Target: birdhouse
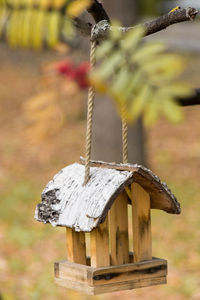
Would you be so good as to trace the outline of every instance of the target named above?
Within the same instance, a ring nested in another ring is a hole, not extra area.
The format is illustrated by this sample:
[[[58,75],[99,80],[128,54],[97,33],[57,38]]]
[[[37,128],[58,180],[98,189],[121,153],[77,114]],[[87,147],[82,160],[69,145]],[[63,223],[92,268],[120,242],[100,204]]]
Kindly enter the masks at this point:
[[[59,285],[91,294],[98,294],[162,284],[166,283],[167,271],[167,260],[153,257],[152,252],[151,219],[151,209],[159,209],[171,214],[180,214],[180,206],[175,197],[164,183],[148,169],[139,165],[107,163],[90,161],[90,179],[87,184],[83,186],[85,169],[83,158],[80,163],[73,164],[62,169],[47,185],[42,194],[42,201],[37,206],[35,216],[37,220],[46,223],[50,223],[54,226],[66,227],[67,260],[55,262],[55,280]]]

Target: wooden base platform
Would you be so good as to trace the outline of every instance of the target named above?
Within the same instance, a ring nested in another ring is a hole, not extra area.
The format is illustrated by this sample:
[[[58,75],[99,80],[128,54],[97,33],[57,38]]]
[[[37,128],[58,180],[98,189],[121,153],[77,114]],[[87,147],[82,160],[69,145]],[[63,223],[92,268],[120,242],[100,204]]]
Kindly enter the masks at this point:
[[[167,261],[162,259],[154,258],[152,260],[140,262],[141,263],[131,263],[123,265],[104,267],[94,268],[89,266],[73,263],[67,261],[55,262],[55,280],[58,285],[71,289],[77,290],[88,294],[95,295],[99,294],[132,289],[156,285],[162,284],[166,284],[167,270]]]

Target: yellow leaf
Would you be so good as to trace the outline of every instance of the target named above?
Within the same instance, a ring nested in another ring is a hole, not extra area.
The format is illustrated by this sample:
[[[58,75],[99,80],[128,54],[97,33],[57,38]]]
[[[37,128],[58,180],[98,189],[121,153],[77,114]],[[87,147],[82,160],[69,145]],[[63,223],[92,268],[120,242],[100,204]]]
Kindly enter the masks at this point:
[[[163,102],[162,109],[168,120],[172,122],[177,123],[183,120],[183,112],[182,108],[178,105],[177,104],[174,99],[170,98],[165,98],[167,99],[163,99]]]
[[[147,102],[150,98],[151,96],[152,90],[147,84],[146,86],[142,86],[144,87],[139,91],[138,95],[134,98],[133,98],[130,111],[131,114],[133,119],[135,119],[141,115],[144,109]]]
[[[103,93],[107,92],[108,88],[108,87],[105,81],[101,80],[98,76],[96,76],[92,73],[89,78],[91,84],[94,85],[95,88],[98,92]]]
[[[158,98],[153,98],[149,100],[145,108],[143,116],[143,120],[146,127],[147,125],[147,127],[155,124],[159,116],[160,109],[161,107],[161,103]]]
[[[56,2],[55,0],[53,4],[54,8],[58,9],[65,5],[66,1],[67,0],[56,0]]]
[[[122,31],[119,30],[120,24],[118,21],[114,20],[112,23],[111,29],[110,32],[110,39],[116,41],[120,40],[122,36]]]
[[[166,46],[162,43],[157,43],[153,42],[155,43],[147,43],[143,45],[141,45],[141,47],[132,54],[131,61],[135,62],[136,61],[137,63],[144,64],[147,62],[145,61],[152,61],[152,59],[156,59],[155,55],[157,55],[164,51],[166,48]]]
[[[58,43],[59,39],[59,35],[61,22],[61,18],[59,12],[51,12],[50,14],[49,12],[48,19],[47,28],[48,32],[47,39],[48,45],[51,47],[55,47]]]
[[[125,50],[129,50],[133,51],[133,50],[138,44],[141,40],[145,33],[145,28],[142,26],[137,26],[137,27],[132,29],[127,32],[121,44],[122,49]]]
[[[170,95],[174,97],[187,97],[192,96],[194,92],[191,87],[186,84],[182,83],[173,83],[168,86],[166,86],[161,89],[161,93],[165,94],[166,95]]]
[[[84,10],[85,9],[89,7],[91,3],[91,0],[75,0],[74,2],[70,3],[67,9],[67,14],[72,17],[75,17],[81,14]]]

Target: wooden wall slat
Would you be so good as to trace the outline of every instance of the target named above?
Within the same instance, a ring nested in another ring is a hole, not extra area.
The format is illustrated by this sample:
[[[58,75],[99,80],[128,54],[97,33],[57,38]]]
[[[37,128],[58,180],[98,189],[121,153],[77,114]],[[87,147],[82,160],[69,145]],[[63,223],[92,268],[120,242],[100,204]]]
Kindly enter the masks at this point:
[[[110,264],[109,245],[109,241],[108,222],[108,218],[107,216],[106,220],[91,232],[90,240],[91,254],[91,265],[92,267],[96,267],[109,266]]]
[[[132,206],[133,228],[133,241],[134,259],[134,263],[146,260],[152,260],[152,251],[151,228],[151,220],[150,201],[150,197],[148,193],[137,183],[133,183],[131,188],[132,190]]]
[[[111,254],[111,265],[119,265],[129,263],[129,252],[128,229],[128,203],[127,196],[125,192],[123,192],[114,202],[109,213],[109,226]]]
[[[68,261],[86,265],[86,252],[85,233],[83,232],[76,232],[72,229],[70,228],[66,228],[67,246],[67,259]]]

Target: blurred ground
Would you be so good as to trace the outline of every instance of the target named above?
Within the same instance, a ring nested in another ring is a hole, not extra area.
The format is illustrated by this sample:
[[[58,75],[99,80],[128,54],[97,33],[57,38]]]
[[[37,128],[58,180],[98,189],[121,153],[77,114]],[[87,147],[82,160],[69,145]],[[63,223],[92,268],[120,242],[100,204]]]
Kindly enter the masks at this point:
[[[63,54],[57,54],[50,52],[36,55],[29,52],[14,52],[1,45],[0,50],[1,69],[0,76],[0,194],[1,201],[0,220],[0,288],[4,300],[45,300],[100,299],[149,300],[166,299],[171,300],[200,299],[200,216],[199,212],[200,140],[200,124],[199,119],[200,107],[185,108],[185,119],[182,124],[172,125],[162,118],[156,126],[147,130],[147,153],[150,167],[162,180],[166,181],[181,203],[183,213],[179,216],[171,216],[159,211],[153,212],[153,255],[168,259],[169,263],[168,285],[118,293],[96,297],[90,297],[55,286],[53,279],[53,261],[65,259],[65,231],[61,228],[52,228],[51,226],[37,223],[33,218],[35,206],[39,201],[42,188],[56,172],[66,165],[78,160],[84,149],[85,123],[84,117],[85,113],[84,108],[85,95],[77,92],[73,85],[69,84],[67,89],[71,90],[71,97],[64,98],[65,93],[59,93],[61,106],[66,113],[63,127],[56,136],[51,136],[37,143],[32,143],[24,133],[24,104],[30,96],[39,92],[41,88],[40,66],[50,61],[63,58]],[[199,78],[200,60],[198,56],[188,57],[189,63],[184,79],[199,87]]]

